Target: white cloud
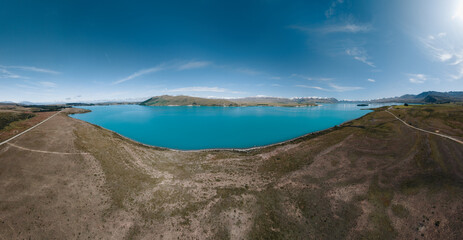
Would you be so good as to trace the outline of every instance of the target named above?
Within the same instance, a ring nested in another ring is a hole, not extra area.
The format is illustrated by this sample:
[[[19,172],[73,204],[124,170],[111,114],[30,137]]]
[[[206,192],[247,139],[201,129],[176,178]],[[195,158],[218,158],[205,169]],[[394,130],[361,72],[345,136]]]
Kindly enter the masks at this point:
[[[451,59],[453,57],[452,54],[446,53],[442,53],[439,57],[439,59],[443,62],[444,62]]]
[[[304,75],[298,74],[293,74],[289,77],[293,78],[295,77],[310,81],[329,81],[334,80],[334,78],[320,77],[309,77]]]
[[[329,84],[330,88],[331,89],[323,88],[318,86],[300,85],[295,85],[296,87],[305,88],[310,88],[324,91],[337,92],[342,92],[360,90],[365,88],[361,87],[345,86],[341,86],[331,83]]]
[[[351,33],[368,32],[372,30],[372,26],[368,24],[351,24],[347,23],[349,24],[337,25],[335,25],[327,26],[321,29],[322,32],[327,33]]]
[[[428,80],[428,77],[426,75],[422,74],[408,74],[410,83],[421,84]]]
[[[30,71],[42,73],[54,74],[58,74],[61,73],[53,70],[46,69],[40,68],[39,68],[32,66],[8,66],[0,65],[0,68],[9,69],[17,69],[26,71]]]
[[[180,65],[178,68],[180,70],[184,70],[200,68],[205,67],[211,64],[211,62],[205,61],[192,61],[185,64]]]
[[[308,88],[320,90],[325,91],[330,91],[327,89],[325,89],[321,87],[317,86],[300,85],[294,85],[297,87],[304,88]]]
[[[165,69],[163,65],[161,63],[161,65],[154,67],[146,69],[141,70],[134,73],[125,78],[118,80],[112,83],[115,84],[119,84],[133,79],[147,74],[156,72],[161,71]]]
[[[29,66],[12,66],[9,68],[14,68],[23,70],[36,72],[52,74],[59,74],[61,73],[53,70],[52,70],[40,68]]]
[[[424,47],[426,49],[433,59],[439,62],[447,64],[449,66],[453,66],[453,72],[449,74],[449,78],[447,79],[454,80],[463,79],[463,40],[459,34],[456,35],[451,33],[449,34],[442,32],[435,35],[431,35],[426,38],[418,38]]]
[[[373,30],[373,28],[371,24],[363,24],[347,23],[343,23],[345,24],[331,25],[327,25],[323,27],[317,28],[311,28],[297,25],[293,25],[289,26],[289,28],[294,29],[305,32],[317,32],[325,34],[336,33],[355,33],[368,32],[372,30]]]
[[[39,82],[40,85],[44,87],[51,88],[53,88],[57,86],[57,84],[53,82],[45,81],[41,81],[43,82]]]
[[[42,73],[53,74],[59,74],[59,72],[47,69],[39,68],[31,66],[10,66],[0,65],[0,78],[19,79],[29,79],[29,77],[23,76],[20,75],[12,72],[11,69],[15,70],[13,69],[24,71],[30,71]]]
[[[0,79],[4,78],[5,79],[14,79],[25,78],[27,77],[23,77],[19,75],[13,73],[5,69],[1,69],[0,67]]]
[[[335,15],[336,11],[336,8],[340,5],[344,3],[344,0],[336,0],[334,1],[333,1],[330,5],[329,9],[325,11],[325,14],[326,18],[330,18],[331,16]]]
[[[368,78],[367,81],[372,82],[376,82],[376,80],[374,79]]]
[[[342,86],[336,85],[331,83],[330,85],[329,83],[330,87],[332,87],[334,91],[339,92],[352,91],[364,89],[363,87],[358,87],[346,86]]]
[[[271,84],[272,87],[281,87],[281,85],[279,84]]]
[[[463,64],[460,64],[460,68],[458,70],[457,68],[457,73],[455,74],[451,74],[450,77],[455,80],[458,80],[463,78]]]
[[[376,67],[373,62],[369,61],[369,57],[365,49],[356,47],[352,48],[350,48],[345,50],[346,54],[350,56],[354,57],[354,59],[366,64],[372,67]]]
[[[270,79],[275,80],[280,80],[281,78],[282,77],[274,76],[272,77],[270,77]]]
[[[145,69],[140,70],[122,79],[113,82],[113,84],[119,84],[133,79],[144,75],[161,71],[168,70],[178,70],[180,71],[193,69],[200,68],[208,66],[212,64],[212,62],[206,61],[192,61],[180,64],[178,62],[176,63],[163,63],[151,68]]]

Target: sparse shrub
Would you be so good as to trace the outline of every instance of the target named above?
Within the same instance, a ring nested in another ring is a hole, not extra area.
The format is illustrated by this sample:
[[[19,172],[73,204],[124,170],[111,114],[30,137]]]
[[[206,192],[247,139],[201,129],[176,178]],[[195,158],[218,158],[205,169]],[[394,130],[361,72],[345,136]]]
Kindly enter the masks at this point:
[[[409,210],[402,205],[398,204],[393,204],[391,207],[391,209],[394,215],[400,218],[404,218],[408,216],[409,214]]]

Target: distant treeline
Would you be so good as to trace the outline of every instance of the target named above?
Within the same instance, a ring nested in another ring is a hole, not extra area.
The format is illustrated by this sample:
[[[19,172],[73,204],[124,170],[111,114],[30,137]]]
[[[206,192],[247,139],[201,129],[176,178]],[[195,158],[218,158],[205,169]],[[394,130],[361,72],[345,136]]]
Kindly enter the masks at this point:
[[[35,116],[34,114],[28,113],[24,113],[6,112],[1,112],[0,115],[0,130],[4,129],[7,126],[11,123],[17,121],[31,118]]]
[[[23,105],[23,107],[30,108],[31,108],[33,112],[44,112],[55,111],[59,111],[66,107],[67,106],[57,105]]]

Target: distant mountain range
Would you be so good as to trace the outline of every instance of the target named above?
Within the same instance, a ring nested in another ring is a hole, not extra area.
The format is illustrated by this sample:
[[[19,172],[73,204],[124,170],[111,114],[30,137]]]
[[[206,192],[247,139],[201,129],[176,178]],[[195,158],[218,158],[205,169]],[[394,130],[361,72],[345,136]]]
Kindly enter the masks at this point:
[[[318,98],[297,98],[291,99],[287,98],[265,97],[250,97],[246,98],[226,99],[218,99],[204,98],[185,96],[174,96],[165,95],[161,96],[157,96],[149,99],[139,104],[149,106],[285,106],[289,107],[306,106],[311,106],[316,105],[316,102],[337,102],[337,100],[333,98],[320,99]]]
[[[319,98],[313,97],[291,98],[265,97],[251,97],[231,99],[214,99],[194,97],[184,96],[171,96],[165,95],[151,98],[141,103],[141,105],[154,106],[183,105],[219,106],[285,106],[289,107],[317,105],[319,103],[335,103],[340,102],[335,98]],[[341,102],[370,103],[390,103],[394,102],[399,103],[438,103],[463,102],[463,91],[441,92],[430,91],[417,94],[419,95],[408,94],[398,97],[387,98],[364,101],[343,101]]]
[[[463,102],[463,91],[440,92],[434,91],[426,91],[428,92],[423,92],[417,95],[409,94],[404,95],[399,97],[387,98],[372,100],[368,102],[379,103],[397,102],[410,103],[440,103],[459,102]]]
[[[140,105],[151,106],[238,106],[238,104],[228,100],[224,99],[214,99],[204,98],[185,96],[174,96],[165,95],[161,96],[156,96],[149,99],[140,103]]]
[[[238,103],[242,105],[260,105],[283,106],[305,106],[316,105],[316,103],[335,103],[339,101],[334,98],[320,98],[310,97],[292,98],[288,98],[266,97],[248,97],[246,98],[229,99],[232,101]]]
[[[286,106],[291,107],[316,105],[319,103],[334,103],[341,102],[334,98],[305,97],[293,98],[265,97],[252,97],[229,99],[221,99],[205,98],[186,96],[174,96],[164,95],[150,98],[143,102],[125,101],[120,101],[85,103],[66,103],[66,105],[73,106],[109,105],[130,104],[137,104],[149,106],[167,106],[171,105],[182,106],[260,106]],[[394,102],[403,103],[438,103],[459,102],[463,102],[463,91],[440,92],[434,91],[428,91],[417,94],[419,95],[408,94],[398,97],[385,98],[365,101],[347,101],[343,100],[342,102],[369,103],[390,103]],[[37,105],[38,103],[27,102],[15,103],[9,101],[7,102],[0,102],[0,104]],[[61,105],[63,103],[55,103],[47,105]],[[43,105],[47,104],[39,103]]]

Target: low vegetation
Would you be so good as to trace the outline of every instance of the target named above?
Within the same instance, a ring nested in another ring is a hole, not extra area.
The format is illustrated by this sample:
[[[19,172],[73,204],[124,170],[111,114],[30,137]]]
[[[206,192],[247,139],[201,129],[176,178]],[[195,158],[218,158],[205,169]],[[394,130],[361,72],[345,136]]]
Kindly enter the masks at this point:
[[[59,111],[67,107],[63,105],[25,105],[22,107],[29,108],[34,112],[44,112]]]
[[[0,130],[1,130],[8,126],[9,124],[14,122],[31,118],[35,115],[34,114],[28,113],[9,112],[0,112]]]

